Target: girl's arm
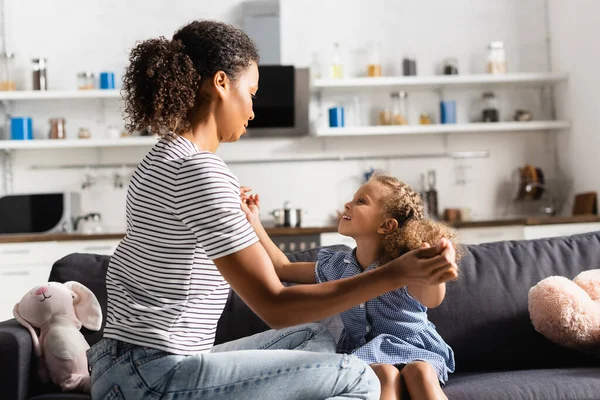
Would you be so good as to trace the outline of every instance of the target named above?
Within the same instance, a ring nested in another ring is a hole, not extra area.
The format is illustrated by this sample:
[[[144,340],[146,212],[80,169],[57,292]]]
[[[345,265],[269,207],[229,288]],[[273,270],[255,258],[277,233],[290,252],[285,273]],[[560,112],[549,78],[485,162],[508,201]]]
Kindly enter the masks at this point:
[[[446,284],[444,283],[434,285],[409,285],[407,289],[410,295],[417,300],[423,305],[429,308],[434,308],[440,305],[445,297],[446,289]]]
[[[434,308],[440,305],[445,298],[446,290],[446,283],[440,283],[435,285],[408,285],[407,289],[410,295],[428,308]],[[451,257],[456,258],[456,253],[453,246],[448,246],[447,248]],[[428,248],[429,244],[425,244],[421,247]]]
[[[241,192],[242,208],[259,239],[266,251],[275,269],[276,274],[282,282],[287,282],[307,284],[312,284],[316,283],[315,272],[315,262],[299,262],[291,263],[285,254],[272,241],[263,227],[259,217],[259,209],[260,197],[257,195],[246,195],[252,189],[241,186]]]

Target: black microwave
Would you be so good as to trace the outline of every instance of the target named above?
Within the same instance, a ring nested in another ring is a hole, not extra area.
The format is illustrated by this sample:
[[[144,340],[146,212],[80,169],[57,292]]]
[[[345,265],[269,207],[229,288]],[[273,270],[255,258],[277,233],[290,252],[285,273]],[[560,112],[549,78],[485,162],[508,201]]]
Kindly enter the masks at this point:
[[[296,68],[292,66],[272,65],[259,65],[259,89],[253,104],[255,118],[248,123],[247,137],[286,136],[300,136],[309,134],[309,97],[310,93],[309,82],[309,68]]]

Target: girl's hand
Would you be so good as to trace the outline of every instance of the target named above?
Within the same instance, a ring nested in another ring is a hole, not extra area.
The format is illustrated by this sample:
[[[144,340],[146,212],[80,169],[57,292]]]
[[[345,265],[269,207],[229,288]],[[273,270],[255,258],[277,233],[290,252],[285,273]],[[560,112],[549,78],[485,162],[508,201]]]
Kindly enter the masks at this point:
[[[244,212],[249,222],[252,224],[260,221],[259,217],[259,213],[260,199],[259,195],[252,194],[251,196],[247,194],[253,189],[243,186],[240,188],[241,208]]]
[[[421,248],[408,252],[387,264],[392,274],[392,278],[403,278],[403,281],[409,280],[408,284],[429,285],[435,285],[447,282],[458,278],[458,269],[455,258],[456,254],[452,243],[446,239],[442,239],[435,247],[431,247],[427,244],[423,244]]]

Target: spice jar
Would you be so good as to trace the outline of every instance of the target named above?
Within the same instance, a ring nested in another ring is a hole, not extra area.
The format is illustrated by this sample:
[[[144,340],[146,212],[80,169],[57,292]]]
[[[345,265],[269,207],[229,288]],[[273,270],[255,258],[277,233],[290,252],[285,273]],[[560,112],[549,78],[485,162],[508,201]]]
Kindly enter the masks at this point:
[[[47,90],[47,66],[45,58],[37,58],[32,60],[33,64],[33,90],[39,90],[43,91]]]
[[[489,44],[488,47],[487,68],[487,72],[491,74],[505,74],[507,71],[507,67],[505,49],[503,41],[494,41]]]
[[[90,90],[95,88],[95,77],[93,73],[89,71],[82,71],[84,72],[79,72],[77,75],[77,86],[79,90]]]
[[[52,118],[49,120],[50,126],[49,139],[65,139],[66,137],[65,122],[65,118]]]
[[[457,75],[458,73],[458,62],[457,58],[452,57],[454,58],[447,58],[444,62],[444,67],[443,71],[444,75]]]
[[[16,91],[16,84],[14,78],[14,64],[15,62],[14,53],[5,52],[0,55],[0,91]]]
[[[340,44],[335,42],[331,60],[330,68],[330,72],[331,78],[343,78],[344,76],[343,56],[342,55]]]
[[[432,122],[431,118],[428,113],[421,113],[420,115],[420,119],[419,123],[422,125],[427,125],[432,124]]]

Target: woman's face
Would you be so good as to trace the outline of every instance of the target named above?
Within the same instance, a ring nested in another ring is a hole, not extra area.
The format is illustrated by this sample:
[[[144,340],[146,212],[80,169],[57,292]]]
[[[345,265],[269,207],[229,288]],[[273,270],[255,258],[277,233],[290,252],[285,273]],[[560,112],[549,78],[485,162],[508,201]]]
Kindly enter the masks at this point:
[[[215,110],[215,114],[217,122],[217,133],[220,142],[234,142],[239,140],[242,135],[246,133],[246,129],[250,120],[254,119],[253,104],[253,98],[256,94],[258,90],[258,84],[259,76],[257,64],[253,62],[246,69],[240,72],[235,81],[228,79],[228,83],[220,88],[220,100],[217,104]]]

